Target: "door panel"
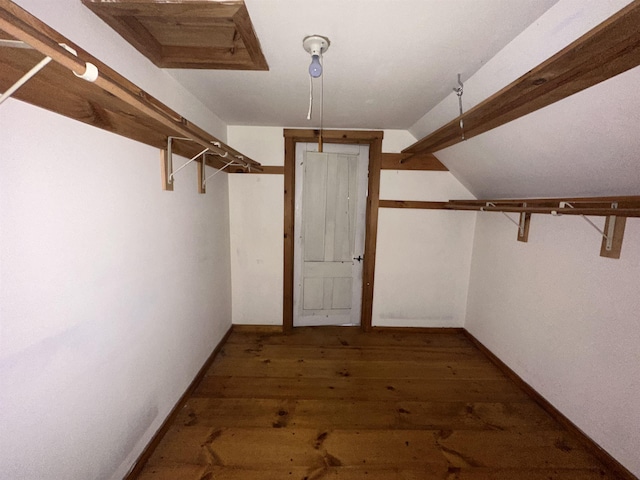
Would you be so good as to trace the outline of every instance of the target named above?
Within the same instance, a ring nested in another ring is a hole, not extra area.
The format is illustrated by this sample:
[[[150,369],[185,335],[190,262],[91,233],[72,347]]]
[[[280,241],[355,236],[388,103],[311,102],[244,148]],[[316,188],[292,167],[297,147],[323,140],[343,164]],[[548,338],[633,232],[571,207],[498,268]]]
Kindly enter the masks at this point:
[[[303,223],[305,244],[304,253],[304,261],[309,262],[314,261],[321,262],[325,260],[325,224],[327,201],[327,169],[325,163],[320,161],[314,162],[305,162],[304,167],[304,173],[306,178],[313,178],[313,181],[307,181],[303,189]]]
[[[361,255],[364,242],[364,222],[357,220],[364,218],[366,193],[366,171],[368,164],[368,148],[354,145],[325,145],[325,153],[301,150],[296,156],[297,167],[296,194],[296,290],[294,294],[294,325],[359,324],[362,274],[361,264],[353,259]],[[314,148],[315,144],[297,145],[301,147]]]

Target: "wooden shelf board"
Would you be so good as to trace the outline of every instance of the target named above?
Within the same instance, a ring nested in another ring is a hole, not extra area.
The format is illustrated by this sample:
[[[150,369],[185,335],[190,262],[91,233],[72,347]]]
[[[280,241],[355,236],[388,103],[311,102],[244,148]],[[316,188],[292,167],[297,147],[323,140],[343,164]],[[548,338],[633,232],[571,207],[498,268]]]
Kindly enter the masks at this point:
[[[419,153],[434,152],[461,142],[460,118],[464,119],[464,135],[468,139],[514,120],[640,65],[640,0],[635,0],[626,7],[541,64],[459,117],[405,149],[403,153]]]
[[[15,37],[0,28],[0,39],[30,40],[38,49],[59,49],[54,60],[15,93],[12,97],[65,116],[160,149],[166,149],[168,136],[193,138],[196,142],[176,140],[173,149],[176,154],[187,157],[191,157],[202,151],[204,144],[220,143],[223,149],[234,155],[241,154],[187,120],[142,90],[81,48],[11,2],[2,0],[0,4],[0,26],[11,30]],[[4,91],[42,59],[49,51],[42,53],[35,49],[0,47],[0,91]],[[80,60],[96,65],[99,71],[99,79],[94,83],[76,77],[69,68],[68,53],[58,46],[61,42],[78,51],[78,58],[71,56],[71,62]],[[217,168],[224,166],[227,162],[214,156],[207,156],[207,164]],[[244,160],[252,165],[256,170],[260,170],[260,164],[244,155]],[[64,66],[60,60],[66,61]]]

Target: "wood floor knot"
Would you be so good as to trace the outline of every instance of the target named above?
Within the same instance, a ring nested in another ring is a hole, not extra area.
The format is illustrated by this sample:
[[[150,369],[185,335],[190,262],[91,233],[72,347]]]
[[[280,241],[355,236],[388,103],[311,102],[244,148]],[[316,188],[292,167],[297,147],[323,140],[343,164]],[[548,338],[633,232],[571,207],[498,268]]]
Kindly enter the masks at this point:
[[[326,439],[329,433],[325,431],[325,432],[320,433],[316,438],[314,445],[314,449],[318,450]]]

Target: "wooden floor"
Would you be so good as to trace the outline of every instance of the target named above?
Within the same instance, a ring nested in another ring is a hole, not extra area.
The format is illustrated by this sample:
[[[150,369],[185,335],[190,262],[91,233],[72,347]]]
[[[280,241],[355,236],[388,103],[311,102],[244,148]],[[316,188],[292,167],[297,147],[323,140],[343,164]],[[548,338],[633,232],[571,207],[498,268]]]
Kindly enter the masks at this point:
[[[354,328],[297,328],[292,335],[234,330],[196,391],[150,459],[139,480],[275,480],[360,479],[379,480],[454,479],[511,480],[556,479],[611,479],[615,478],[567,432],[510,381],[461,333],[404,333],[376,332],[365,334]]]

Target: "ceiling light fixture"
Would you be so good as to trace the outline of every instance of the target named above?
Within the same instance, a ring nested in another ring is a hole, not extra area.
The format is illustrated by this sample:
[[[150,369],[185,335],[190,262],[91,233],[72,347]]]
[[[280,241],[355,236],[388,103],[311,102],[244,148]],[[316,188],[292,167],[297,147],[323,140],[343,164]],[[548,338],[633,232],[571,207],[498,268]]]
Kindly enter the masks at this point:
[[[318,151],[322,153],[323,107],[323,81],[322,72],[323,74],[322,58],[323,54],[328,50],[330,43],[329,38],[319,35],[313,35],[303,38],[303,47],[311,56],[312,60],[308,70],[310,75],[309,80],[309,107],[307,116],[307,120],[311,120],[313,101],[313,79],[321,78],[321,100],[320,123],[320,130],[318,138]]]
[[[327,51],[330,45],[330,40],[326,37],[318,35],[312,35],[304,38],[303,41],[303,48],[312,56],[312,60],[308,70],[312,78],[319,78],[322,74],[322,66],[320,59],[323,53]]]

